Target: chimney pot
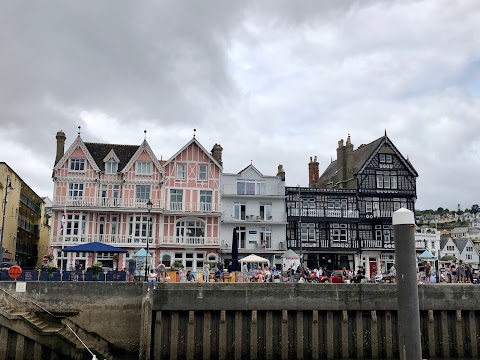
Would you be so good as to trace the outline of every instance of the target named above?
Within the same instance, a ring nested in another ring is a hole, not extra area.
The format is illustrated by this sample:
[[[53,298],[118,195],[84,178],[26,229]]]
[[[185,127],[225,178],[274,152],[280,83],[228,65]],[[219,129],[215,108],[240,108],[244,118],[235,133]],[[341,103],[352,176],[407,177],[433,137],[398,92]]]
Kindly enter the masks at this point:
[[[58,131],[56,135],[57,145],[56,154],[55,165],[58,163],[63,156],[64,154],[64,149],[66,137],[65,133],[61,130],[59,131]]]

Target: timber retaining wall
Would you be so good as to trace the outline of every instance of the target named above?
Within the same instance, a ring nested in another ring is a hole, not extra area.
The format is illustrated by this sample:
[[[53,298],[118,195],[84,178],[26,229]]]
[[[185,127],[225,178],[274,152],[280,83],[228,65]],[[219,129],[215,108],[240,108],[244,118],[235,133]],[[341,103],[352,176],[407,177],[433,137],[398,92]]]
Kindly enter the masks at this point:
[[[321,358],[338,359],[398,359],[396,286],[392,284],[325,284],[191,283],[157,284],[157,290],[147,291],[146,283],[71,283],[41,282],[28,284],[25,292],[15,293],[15,283],[0,283],[0,287],[22,300],[34,301],[54,313],[66,315],[84,329],[107,340],[126,358],[151,359],[317,359]],[[449,285],[419,285],[419,297],[423,354],[423,358],[478,358],[480,351],[480,286],[453,284]],[[4,325],[12,335],[5,338],[5,345],[12,350],[20,345],[13,343],[15,330],[4,318]],[[23,310],[37,311],[34,305],[25,302]],[[10,306],[8,296],[2,297],[0,291],[0,300]],[[25,333],[27,344],[34,338]]]

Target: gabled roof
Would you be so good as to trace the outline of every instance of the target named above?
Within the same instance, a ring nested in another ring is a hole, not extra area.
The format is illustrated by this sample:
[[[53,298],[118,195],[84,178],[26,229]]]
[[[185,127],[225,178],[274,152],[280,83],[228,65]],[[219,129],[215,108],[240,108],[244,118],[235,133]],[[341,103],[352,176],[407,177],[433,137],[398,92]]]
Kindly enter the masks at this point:
[[[104,161],[107,157],[113,151],[119,161],[119,165],[118,168],[119,170],[123,169],[138,149],[140,145],[122,145],[116,144],[94,143],[85,143],[85,145],[89,151],[97,165],[100,171],[105,171],[105,165]]]
[[[440,242],[440,249],[443,250],[450,239],[451,240],[452,240],[452,241],[455,246],[456,246],[455,242],[453,242],[453,240],[451,238],[447,238],[445,239],[441,239]]]
[[[193,143],[200,147],[201,150],[209,157],[211,161],[215,164],[221,169],[222,169],[222,167],[213,157],[200,143],[194,136],[189,142],[188,142],[178,151],[168,160],[165,162],[164,166],[165,166],[176,158],[176,157]]]
[[[460,252],[461,253],[462,253],[468,243],[472,241],[471,240],[467,238],[462,238],[454,240],[454,241],[457,247]]]
[[[263,175],[253,164],[249,164],[249,165],[237,173],[240,175],[243,175],[244,173],[250,169],[251,169],[255,172],[261,177],[263,177]]]
[[[382,145],[388,144],[397,155],[404,163],[406,167],[410,169],[412,173],[418,176],[418,174],[412,165],[409,160],[405,159],[391,141],[386,134],[385,135],[375,140],[368,144],[359,146],[356,150],[353,151],[354,161],[354,168],[353,170],[354,174],[358,174],[369,162],[369,160],[384,146]],[[337,160],[330,162],[330,164],[320,177],[319,182],[323,183],[327,183],[331,181],[335,175],[337,171]]]
[[[165,172],[164,168],[160,163],[153,152],[148,143],[145,139],[141,145],[137,148],[135,152],[130,158],[127,163],[120,172],[127,172],[138,158],[144,151],[147,152],[156,168],[160,173],[165,174]]]
[[[64,164],[70,157],[77,148],[81,149],[90,165],[96,171],[101,171],[97,163],[94,159],[87,147],[80,136],[79,134],[77,137],[68,149],[54,167],[54,170],[57,170],[64,165]]]
[[[382,137],[366,145],[362,145],[353,151],[354,159],[354,173],[357,173],[359,169],[363,166],[366,161],[373,153],[383,139]],[[337,160],[333,160],[324,172],[319,179],[320,182],[327,182],[334,177],[337,171]]]
[[[115,153],[114,149],[112,149],[106,156],[103,160],[104,163],[112,160],[118,163],[120,162],[119,158],[118,157]]]

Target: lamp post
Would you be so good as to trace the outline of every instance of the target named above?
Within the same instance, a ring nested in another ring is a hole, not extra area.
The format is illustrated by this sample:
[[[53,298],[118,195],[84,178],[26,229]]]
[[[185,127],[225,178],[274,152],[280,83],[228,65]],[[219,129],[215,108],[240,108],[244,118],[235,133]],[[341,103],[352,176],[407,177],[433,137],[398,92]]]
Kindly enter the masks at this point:
[[[4,191],[4,196],[2,204],[3,204],[3,209],[2,226],[0,238],[0,262],[3,262],[3,241],[4,231],[5,221],[6,211],[7,197],[10,192],[13,188],[11,185],[10,179],[8,175],[7,174],[7,179],[6,184],[7,184]]]
[[[145,277],[144,281],[147,281],[148,265],[149,248],[149,244],[150,224],[150,213],[153,206],[151,200],[148,200],[147,204],[148,215],[147,230],[147,234],[146,238],[147,242],[146,252],[145,269]]]
[[[299,218],[298,225],[299,229],[300,249],[300,263],[303,264],[303,255],[302,236],[302,231],[301,227],[302,223],[302,202],[300,192],[300,185],[297,185],[298,192],[297,197],[299,205]]]

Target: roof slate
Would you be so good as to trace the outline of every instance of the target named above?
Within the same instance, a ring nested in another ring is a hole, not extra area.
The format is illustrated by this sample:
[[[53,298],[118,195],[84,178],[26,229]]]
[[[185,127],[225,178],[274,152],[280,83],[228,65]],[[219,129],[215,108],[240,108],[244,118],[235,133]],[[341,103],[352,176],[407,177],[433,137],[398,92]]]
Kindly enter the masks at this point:
[[[457,246],[458,250],[459,248],[460,253],[462,253],[465,247],[469,241],[469,239],[462,238],[460,239],[455,239],[454,241]]]
[[[361,169],[362,167],[378,146],[383,140],[385,136],[383,136],[370,143],[359,147],[353,151],[354,159],[354,173]],[[319,179],[319,184],[324,185],[331,181],[334,181],[334,177],[337,171],[337,160],[331,162]]]
[[[91,143],[84,143],[97,165],[101,171],[105,171],[105,165],[103,160],[108,154],[112,149],[118,157],[120,161],[118,168],[119,171],[123,169],[138,149],[140,145],[123,145],[113,144]]]

